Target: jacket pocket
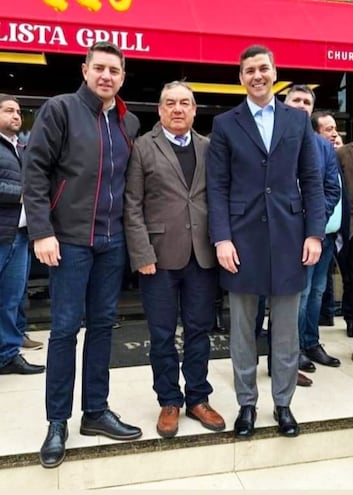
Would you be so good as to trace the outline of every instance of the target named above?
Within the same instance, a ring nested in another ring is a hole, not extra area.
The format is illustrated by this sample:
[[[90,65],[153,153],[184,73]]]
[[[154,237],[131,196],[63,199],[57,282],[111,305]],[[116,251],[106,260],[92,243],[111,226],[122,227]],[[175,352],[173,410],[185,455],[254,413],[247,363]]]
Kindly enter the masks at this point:
[[[146,225],[148,233],[151,234],[158,234],[165,233],[165,224],[161,223],[151,223]]]
[[[295,214],[298,213],[303,213],[303,204],[301,199],[296,199],[298,200],[291,200],[291,212]]]
[[[230,214],[233,215],[243,215],[245,212],[246,207],[246,203],[244,202],[233,202],[231,203],[230,204]]]

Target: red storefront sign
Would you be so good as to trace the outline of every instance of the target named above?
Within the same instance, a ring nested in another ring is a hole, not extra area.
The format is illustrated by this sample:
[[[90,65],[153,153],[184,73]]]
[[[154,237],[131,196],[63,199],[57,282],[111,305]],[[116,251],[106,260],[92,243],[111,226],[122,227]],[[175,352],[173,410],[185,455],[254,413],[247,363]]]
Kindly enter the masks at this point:
[[[227,64],[238,64],[240,52],[252,43],[264,44],[274,51],[277,65],[283,67],[342,70],[353,70],[353,1],[285,0],[180,0],[173,2],[166,0],[8,0],[0,5],[0,50],[25,51],[35,51],[83,54],[92,43],[98,40],[108,40],[117,43],[124,51],[127,57],[148,59]]]

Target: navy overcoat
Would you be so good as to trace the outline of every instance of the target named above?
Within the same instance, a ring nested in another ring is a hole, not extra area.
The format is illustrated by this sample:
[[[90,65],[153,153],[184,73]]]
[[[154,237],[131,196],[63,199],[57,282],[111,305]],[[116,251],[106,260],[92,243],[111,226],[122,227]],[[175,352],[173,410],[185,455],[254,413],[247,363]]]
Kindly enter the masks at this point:
[[[210,236],[213,243],[223,240],[232,240],[240,258],[239,273],[233,274],[221,268],[220,283],[223,288],[236,293],[267,295],[291,295],[299,292],[306,287],[306,270],[301,261],[305,237],[315,236],[323,239],[326,220],[323,188],[310,119],[306,112],[287,106],[276,99],[273,135],[270,149],[268,153],[246,101],[235,108],[215,117],[206,161]]]

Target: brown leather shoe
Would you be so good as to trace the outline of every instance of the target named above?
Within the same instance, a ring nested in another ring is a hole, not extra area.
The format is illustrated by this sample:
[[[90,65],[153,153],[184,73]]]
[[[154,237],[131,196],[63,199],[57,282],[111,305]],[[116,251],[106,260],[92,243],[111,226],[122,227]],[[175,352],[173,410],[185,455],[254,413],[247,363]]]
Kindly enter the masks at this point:
[[[157,427],[157,431],[160,436],[164,438],[172,438],[177,434],[178,430],[178,421],[180,408],[177,406],[170,405],[166,406],[162,406],[160,414],[158,420]]]
[[[297,386],[299,386],[308,387],[312,385],[313,381],[301,373],[298,372],[297,377]]]
[[[196,420],[200,421],[204,427],[213,431],[222,431],[225,427],[225,423],[222,417],[210,406],[208,402],[204,402],[197,405],[190,409],[186,409],[186,416]]]

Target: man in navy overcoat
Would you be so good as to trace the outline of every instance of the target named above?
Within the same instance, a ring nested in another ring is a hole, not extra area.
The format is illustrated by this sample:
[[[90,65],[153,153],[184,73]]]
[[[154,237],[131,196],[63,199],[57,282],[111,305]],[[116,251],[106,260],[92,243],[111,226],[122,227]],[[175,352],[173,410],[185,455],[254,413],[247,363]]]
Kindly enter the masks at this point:
[[[241,408],[234,427],[237,437],[248,437],[254,433],[258,392],[256,382],[257,351],[254,329],[259,295],[266,295],[270,301],[272,325],[272,393],[274,404],[274,416],[279,425],[279,432],[285,436],[297,436],[299,427],[289,407],[295,390],[298,367],[298,309],[300,293],[306,285],[306,267],[318,262],[321,252],[321,242],[325,234],[325,213],[323,189],[310,119],[305,112],[286,106],[273,96],[273,83],[277,79],[273,55],[266,47],[252,46],[240,56],[240,79],[247,92],[247,97],[240,105],[229,111],[215,117],[207,159],[207,179],[210,233],[212,242],[216,245],[218,260],[221,266],[220,284],[229,294],[231,317],[231,354],[237,398]]]

